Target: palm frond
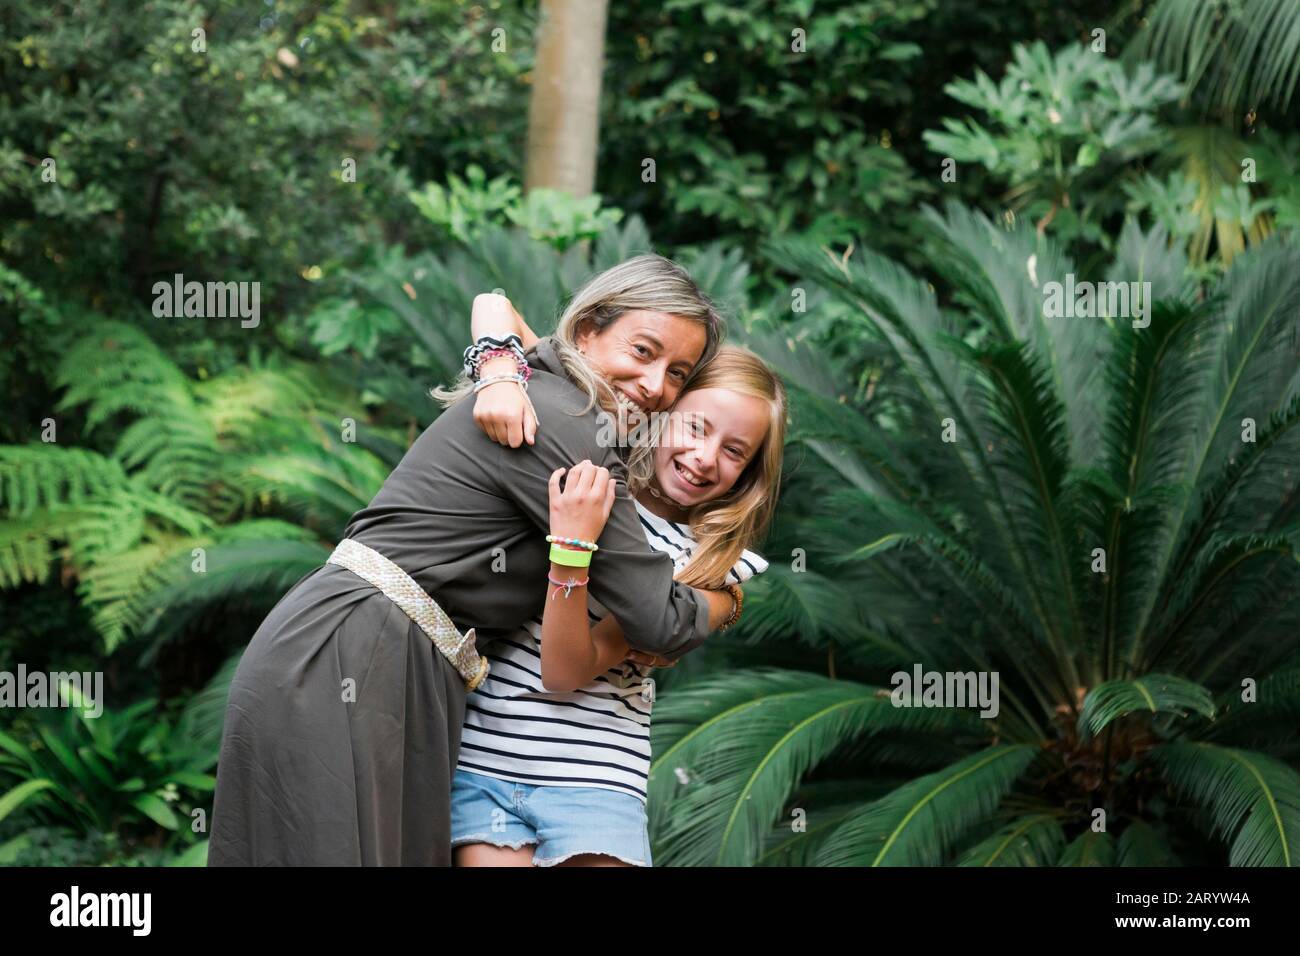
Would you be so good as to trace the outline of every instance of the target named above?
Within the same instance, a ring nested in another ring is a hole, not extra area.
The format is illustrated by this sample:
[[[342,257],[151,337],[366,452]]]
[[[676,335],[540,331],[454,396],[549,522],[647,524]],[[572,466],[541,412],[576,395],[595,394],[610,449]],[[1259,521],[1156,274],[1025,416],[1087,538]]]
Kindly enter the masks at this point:
[[[673,864],[749,865],[760,856],[769,829],[801,777],[850,739],[885,729],[929,731],[964,729],[975,740],[983,731],[977,717],[944,709],[894,707],[887,693],[856,683],[830,680],[819,675],[758,670],[721,675],[678,689],[658,706],[653,737],[656,755],[650,775],[651,828],[662,848],[659,858]]]
[[[1164,867],[1178,865],[1178,860],[1163,833],[1142,820],[1133,820],[1126,827],[1119,837],[1115,864],[1122,867]]]
[[[1245,689],[1241,686],[1230,686],[1216,701],[1218,719],[1198,735],[1205,741],[1256,749],[1267,749],[1281,740],[1294,740],[1296,727],[1300,725],[1300,664],[1293,665],[1257,679],[1252,700],[1244,700]]]
[[[1059,866],[1082,867],[1110,867],[1115,865],[1116,851],[1115,841],[1108,832],[1088,829],[1078,836],[1065,848],[1058,863]]]
[[[1151,754],[1172,788],[1184,799],[1209,810],[1215,834],[1230,844],[1230,863],[1234,866],[1300,866],[1300,773],[1278,760],[1258,753],[1199,742],[1172,742],[1157,748]]]
[[[1153,564],[1153,579],[1164,583],[1182,577],[1173,570],[1177,549],[1195,526],[1202,493],[1215,481],[1219,468],[1240,446],[1240,421],[1247,417],[1269,418],[1284,401],[1295,364],[1286,347],[1294,337],[1300,306],[1300,250],[1274,239],[1236,261],[1222,280],[1216,318],[1186,345],[1214,359],[1200,401],[1185,413],[1193,439],[1182,482],[1188,489],[1182,504],[1171,515],[1168,533],[1163,536]],[[1137,634],[1129,653],[1129,664],[1135,667],[1144,647],[1159,597],[1170,594],[1164,587],[1150,588],[1138,612]]]
[[[992,746],[974,754],[948,768],[912,781],[846,820],[827,839],[817,857],[818,866],[940,865],[954,845],[968,829],[987,819],[1037,755],[1037,747],[1026,744]]]
[[[1065,845],[1065,835],[1055,815],[1045,813],[1029,815],[1013,821],[994,834],[969,849],[957,859],[956,865],[966,867],[1037,866],[1049,866],[1054,864],[1060,856]]]
[[[1213,109],[1237,115],[1259,105],[1272,104],[1286,111],[1300,79],[1300,10],[1290,0],[1244,0],[1236,5],[1203,0],[1161,0],[1148,17],[1148,29],[1140,31],[1139,42],[1133,47],[1133,56],[1154,60],[1164,69],[1172,70]]]
[[[1078,721],[1078,731],[1081,741],[1098,734],[1115,720],[1136,712],[1155,714],[1170,713],[1183,717],[1191,713],[1198,713],[1211,720],[1215,713],[1213,699],[1207,689],[1190,681],[1169,674],[1147,674],[1140,678],[1108,681],[1092,688],[1085,697]]]

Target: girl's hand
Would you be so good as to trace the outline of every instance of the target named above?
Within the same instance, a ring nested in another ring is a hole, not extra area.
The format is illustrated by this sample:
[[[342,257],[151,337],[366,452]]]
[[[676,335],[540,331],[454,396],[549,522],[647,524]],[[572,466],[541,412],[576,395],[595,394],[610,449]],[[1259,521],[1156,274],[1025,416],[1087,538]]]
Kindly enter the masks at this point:
[[[553,473],[548,483],[549,495],[550,531],[552,535],[594,541],[598,539],[610,515],[615,495],[616,485],[607,468],[595,466],[588,458],[569,469],[560,468]],[[568,474],[562,491],[559,482],[567,470]]]
[[[483,387],[476,395],[473,416],[475,423],[495,442],[516,449],[525,441],[534,445],[537,425],[535,415],[521,385],[512,381],[505,381]],[[480,370],[481,379],[497,374],[513,374],[516,370],[515,362],[506,355],[486,361]]]

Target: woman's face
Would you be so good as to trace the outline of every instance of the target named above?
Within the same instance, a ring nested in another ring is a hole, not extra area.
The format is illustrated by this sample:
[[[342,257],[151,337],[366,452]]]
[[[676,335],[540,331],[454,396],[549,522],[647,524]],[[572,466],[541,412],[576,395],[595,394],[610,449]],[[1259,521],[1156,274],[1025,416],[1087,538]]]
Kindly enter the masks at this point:
[[[685,509],[719,498],[730,491],[763,442],[769,427],[769,407],[762,399],[723,388],[701,388],[692,390],[682,396],[673,409],[673,417],[655,452],[655,474],[660,490]]]
[[[620,400],[647,414],[663,410],[671,405],[703,353],[706,343],[706,333],[703,324],[670,314],[643,310],[631,310],[621,315],[602,331],[582,330],[576,337],[577,343],[595,369],[614,389]]]

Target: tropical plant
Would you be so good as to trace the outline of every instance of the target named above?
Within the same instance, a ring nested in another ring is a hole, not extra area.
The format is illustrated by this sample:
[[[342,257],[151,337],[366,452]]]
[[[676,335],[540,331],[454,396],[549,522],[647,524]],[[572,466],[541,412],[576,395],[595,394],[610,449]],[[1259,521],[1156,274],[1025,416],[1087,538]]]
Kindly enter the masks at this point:
[[[46,581],[58,561],[73,578],[109,653],[132,635],[152,634],[156,643],[187,630],[215,602],[267,608],[299,577],[321,564],[352,514],[368,502],[406,448],[401,431],[368,422],[366,404],[318,368],[287,360],[256,361],[205,381],[190,380],[137,326],[105,322],[64,356],[57,382],[64,392],[56,441],[0,447],[0,587]],[[83,440],[110,425],[115,434],[109,454],[67,444],[79,424]]]
[[[482,229],[490,223],[518,225],[533,238],[545,241],[562,251],[576,242],[592,239],[623,217],[619,209],[601,209],[601,199],[597,194],[578,198],[554,189],[533,188],[526,194],[507,174],[488,181],[482,168],[471,163],[464,178],[449,173],[447,185],[428,183],[421,191],[411,193],[410,198],[420,213],[458,242],[467,245],[477,241]]]
[[[106,708],[96,715],[88,712],[84,697],[69,685],[68,710],[42,709],[37,717],[22,721],[9,733],[0,733],[0,820],[18,810],[38,825],[86,835],[110,833],[158,841],[165,831],[176,835],[181,848],[194,843],[187,834],[206,831],[206,825],[188,826],[191,820],[206,820],[193,812],[210,813],[209,797],[216,784],[211,771],[217,760],[226,692],[237,658],[232,658],[210,683],[173,716],[160,711],[155,700],[141,700],[119,711]],[[29,843],[20,835],[4,844],[0,856],[19,856]]]
[[[1106,240],[1099,219],[1112,210],[1104,206],[1116,196],[1098,185],[1109,182],[1128,165],[1153,151],[1159,142],[1158,110],[1179,97],[1180,87],[1170,76],[1158,73],[1149,63],[1138,63],[1132,70],[1088,46],[1074,43],[1051,53],[1043,42],[1015,46],[1012,61],[997,84],[980,70],[972,81],[956,80],[944,88],[954,99],[989,115],[988,127],[972,118],[942,120],[943,130],[926,131],[924,138],[931,150],[958,163],[980,164],[1010,186],[1006,197],[1011,209],[1035,218],[1040,233],[1053,224],[1062,241],[1083,238],[1096,243]]]
[[[1134,25],[1134,42],[1126,46],[1125,57],[1132,63],[1149,62],[1177,77],[1185,90],[1181,103],[1191,117],[1169,131],[1168,146],[1162,150],[1162,173],[1178,175],[1195,186],[1190,208],[1200,220],[1187,245],[1193,263],[1199,265],[1217,253],[1219,264],[1226,264],[1247,245],[1263,241],[1275,226],[1267,203],[1257,195],[1253,204],[1246,193],[1263,191],[1285,203],[1284,195],[1293,188],[1288,178],[1254,171],[1256,160],[1263,166],[1273,148],[1261,141],[1294,129],[1297,113],[1294,95],[1300,70],[1300,9],[1290,0],[1244,0],[1228,4],[1215,0],[1161,0]]]
[[[822,652],[785,671],[759,666],[717,668],[673,685],[656,709],[650,805],[657,860],[668,864],[1162,865],[1225,860],[1235,865],[1300,864],[1300,748],[1294,737],[1300,688],[1300,248],[1279,236],[1243,253],[1214,285],[1197,286],[1163,230],[1125,226],[1105,280],[1151,282],[1149,325],[1136,317],[1047,319],[1044,290],[1075,269],[1054,244],[1025,225],[1009,229],[953,203],[925,214],[930,262],[952,284],[941,291],[880,255],[861,249],[842,256],[794,237],[769,243],[771,259],[853,311],[837,337],[865,344],[860,355],[838,357],[774,330],[750,339],[784,374],[795,400],[791,452],[798,462],[768,554],[805,552],[805,565],[752,585],[754,618],[737,629],[799,635]],[[1000,710],[992,718],[954,707],[910,707],[894,674],[998,673]],[[880,370],[862,383],[858,366]]]
[[[1189,89],[1207,108],[1226,116],[1240,116],[1269,106],[1284,112],[1290,105],[1300,78],[1300,9],[1290,0],[1243,0],[1227,4],[1216,0],[1160,0],[1149,14],[1133,48],[1133,56],[1151,60],[1184,78]]]

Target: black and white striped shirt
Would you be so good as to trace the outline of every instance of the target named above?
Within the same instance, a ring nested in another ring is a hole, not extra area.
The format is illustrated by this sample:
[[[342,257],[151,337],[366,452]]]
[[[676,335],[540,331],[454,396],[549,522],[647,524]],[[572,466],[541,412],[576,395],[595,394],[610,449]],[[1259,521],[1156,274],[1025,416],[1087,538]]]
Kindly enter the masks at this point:
[[[493,642],[484,652],[492,664],[486,681],[467,698],[458,769],[537,786],[597,787],[629,793],[645,801],[650,758],[650,720],[654,685],[647,681],[652,668],[624,663],[603,673],[586,686],[568,694],[545,691],[540,678],[541,618],[534,618],[510,637]],[[687,564],[696,545],[687,527],[656,515],[637,502],[641,525],[652,548],[672,555],[677,572]],[[727,576],[728,582],[739,583],[768,568],[765,559],[746,550]],[[593,625],[609,612],[589,597],[589,612]]]

